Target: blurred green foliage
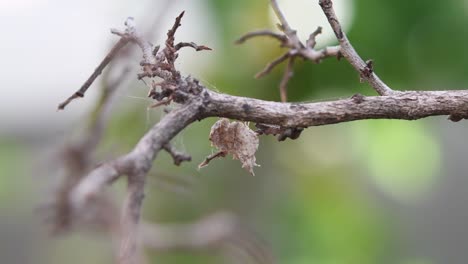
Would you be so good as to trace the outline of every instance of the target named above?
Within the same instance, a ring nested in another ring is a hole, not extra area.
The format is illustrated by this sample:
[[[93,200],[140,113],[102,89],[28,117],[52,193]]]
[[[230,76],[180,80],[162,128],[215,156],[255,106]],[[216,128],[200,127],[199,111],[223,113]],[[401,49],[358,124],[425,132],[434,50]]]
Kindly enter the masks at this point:
[[[26,178],[21,176],[26,174],[29,165],[26,161],[32,158],[28,156],[26,148],[19,142],[12,138],[7,139],[5,138],[0,140],[0,209],[4,208],[11,213],[17,212],[17,211],[22,209],[24,205],[23,202],[24,200],[20,198],[23,192],[31,192],[31,186],[30,181],[34,179],[32,177]]]

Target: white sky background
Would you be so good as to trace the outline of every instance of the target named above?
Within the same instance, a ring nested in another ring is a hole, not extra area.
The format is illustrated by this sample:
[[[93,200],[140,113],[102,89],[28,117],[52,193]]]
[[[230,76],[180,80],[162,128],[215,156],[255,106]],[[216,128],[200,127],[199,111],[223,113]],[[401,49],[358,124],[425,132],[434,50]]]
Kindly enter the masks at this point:
[[[135,2],[122,0],[102,0],[96,1],[86,0],[74,1],[52,0],[0,0],[0,22],[2,29],[0,56],[0,134],[28,134],[62,130],[71,122],[77,121],[80,116],[87,111],[94,101],[95,91],[99,82],[91,87],[85,98],[71,103],[65,111],[56,112],[57,105],[81,86],[105,55],[113,42],[119,38],[110,34],[110,28],[124,28],[123,23],[128,15],[135,17],[137,23],[148,17],[147,8],[157,6],[149,0]],[[191,0],[174,3],[165,17],[159,36],[164,35],[178,13],[183,10],[187,11],[182,22],[182,26],[177,33],[176,40],[193,41],[211,46],[215,45],[212,30],[202,30],[210,27],[210,17],[199,1]],[[211,57],[206,55],[197,60],[196,69],[194,65],[195,52],[184,52],[180,57],[179,65],[184,73],[188,69],[200,70],[199,62],[208,63]],[[139,60],[134,64],[137,69]],[[166,0],[155,0],[162,3]],[[155,16],[159,12],[155,10]]]
[[[71,103],[65,111],[57,112],[56,106],[80,87],[89,76],[108,51],[110,46],[119,38],[110,34],[110,28],[123,28],[123,22],[127,16],[135,17],[137,24],[146,25],[143,20],[148,17],[147,9],[157,6],[154,1],[162,3],[167,0],[143,0],[137,2],[125,0],[82,0],[78,1],[60,0],[0,0],[0,22],[2,28],[0,55],[0,134],[30,134],[62,131],[88,111],[94,101],[99,80],[90,89],[85,98]],[[179,12],[186,10],[182,25],[176,36],[176,41],[192,41],[212,47],[214,51],[205,53],[202,57],[194,52],[184,51],[177,63],[183,73],[190,73],[196,76],[214,60],[217,52],[222,52],[216,45],[215,21],[203,4],[203,0],[174,0],[174,3],[166,15],[158,36],[163,36]],[[313,0],[282,0],[280,5],[291,24],[304,40],[319,24],[324,27],[324,36],[319,37],[319,46],[333,40],[332,33],[320,9]],[[344,28],[349,28],[352,12],[350,0],[334,0],[338,15],[343,18]],[[265,1],[265,13],[272,9]],[[160,40],[154,40],[155,45],[163,42]],[[139,61],[134,61],[137,69]]]
[[[322,33],[317,38],[317,48],[323,47],[332,43],[338,43],[330,25],[318,4],[318,0],[278,0],[278,3],[288,22],[292,28],[297,30],[297,33],[300,39],[305,43],[311,33],[319,26],[323,28]],[[353,8],[354,0],[333,0],[333,6],[335,11],[345,32],[349,30],[351,26],[353,18]],[[270,7],[270,17],[273,25],[277,24],[279,21]]]

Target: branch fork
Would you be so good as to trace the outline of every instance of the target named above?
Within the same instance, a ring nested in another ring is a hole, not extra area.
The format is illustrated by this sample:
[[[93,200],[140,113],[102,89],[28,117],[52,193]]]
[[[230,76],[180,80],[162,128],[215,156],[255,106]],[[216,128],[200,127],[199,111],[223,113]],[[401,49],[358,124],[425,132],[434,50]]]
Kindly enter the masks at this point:
[[[262,30],[250,32],[240,37],[235,43],[237,44],[241,44],[252,38],[265,36],[266,37],[270,37],[280,42],[280,47],[286,48],[289,50],[270,63],[261,71],[255,75],[255,78],[260,78],[265,76],[271,72],[274,68],[286,60],[287,64],[280,86],[280,95],[282,103],[287,101],[287,85],[293,74],[293,70],[295,59],[298,58],[311,61],[314,63],[319,64],[324,58],[332,57],[341,58],[340,46],[325,47],[325,48],[319,50],[315,49],[317,36],[322,32],[322,28],[320,26],[310,35],[305,44],[297,37],[297,31],[291,28],[280,9],[276,1],[272,0],[271,3],[272,7],[280,22],[277,27],[282,31],[282,35],[269,30]]]
[[[153,78],[157,77],[163,80],[159,85],[161,92],[155,91],[158,85],[154,85],[149,92],[149,97],[161,102],[153,104],[153,107],[170,103],[174,98],[172,95],[182,81],[180,72],[176,70],[174,63],[178,57],[178,51],[185,47],[191,47],[197,51],[212,50],[208,47],[203,45],[198,45],[192,42],[181,42],[175,45],[175,34],[181,23],[184,12],[182,12],[176,19],[171,29],[168,31],[164,49],[160,51],[160,46],[154,47],[149,41],[145,40],[136,28],[136,24],[133,17],[129,17],[124,23],[126,27],[124,31],[112,28],[111,33],[121,37],[105,58],[91,76],[79,90],[58,106],[58,110],[63,110],[70,102],[79,97],[84,97],[87,90],[96,79],[100,75],[104,69],[123,47],[130,42],[137,44],[140,48],[142,52],[141,71],[138,75],[138,79],[149,78]]]

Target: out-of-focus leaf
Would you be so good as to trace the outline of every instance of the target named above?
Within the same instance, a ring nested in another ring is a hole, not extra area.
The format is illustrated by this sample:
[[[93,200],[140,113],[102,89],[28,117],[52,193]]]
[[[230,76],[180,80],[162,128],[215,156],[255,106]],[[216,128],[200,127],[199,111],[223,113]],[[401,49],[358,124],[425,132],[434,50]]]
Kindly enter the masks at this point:
[[[440,161],[440,151],[436,140],[427,133],[422,122],[416,122],[410,123],[406,121],[382,120],[355,123],[353,127],[354,144],[353,149],[358,159],[363,165],[367,167],[371,177],[375,180],[376,185],[395,198],[406,201],[420,197],[431,188],[439,169]]]

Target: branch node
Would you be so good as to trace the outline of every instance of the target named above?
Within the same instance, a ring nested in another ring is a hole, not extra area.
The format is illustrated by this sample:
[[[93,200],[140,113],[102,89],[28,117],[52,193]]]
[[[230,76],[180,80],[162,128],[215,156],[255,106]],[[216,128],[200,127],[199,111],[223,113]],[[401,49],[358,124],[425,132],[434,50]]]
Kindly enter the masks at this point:
[[[320,0],[319,3],[320,6],[325,9],[329,9],[332,8],[333,3],[332,2],[331,0]]]
[[[164,145],[163,147],[165,151],[169,153],[172,157],[175,165],[178,166],[180,166],[182,162],[189,162],[192,160],[191,156],[185,153],[179,151],[172,145],[168,143],[169,144]]]
[[[310,34],[309,38],[306,42],[306,46],[310,48],[314,48],[316,45],[316,37],[320,34],[322,33],[322,27],[319,26],[314,32]]]
[[[277,137],[278,141],[284,141],[288,138],[292,139],[293,140],[298,139],[301,134],[304,129],[305,128],[296,127],[298,128],[285,128],[283,132]]]
[[[360,103],[364,102],[365,98],[362,94],[358,93],[356,94],[354,94],[351,98],[352,101],[357,104],[362,104]]]
[[[274,135],[274,136],[278,135],[277,139],[279,140],[277,141],[284,141],[288,138],[291,138],[293,140],[298,139],[301,134],[304,129],[305,128],[297,127],[283,127],[275,125],[256,123],[255,126],[257,129],[254,131],[259,135]]]
[[[315,63],[320,63],[325,58],[336,56],[339,60],[341,57],[341,50],[339,46],[326,48],[319,50],[315,50],[316,42],[316,38],[322,31],[322,27],[318,27],[315,31],[311,33],[305,44],[301,42],[297,35],[296,30],[292,29],[281,11],[276,0],[271,0],[272,8],[280,22],[277,25],[279,29],[284,34],[278,34],[268,30],[261,30],[248,33],[240,37],[235,43],[240,44],[251,38],[262,36],[266,36],[274,38],[280,41],[282,47],[290,49],[284,54],[270,63],[260,72],[255,75],[255,78],[260,78],[270,73],[272,69],[284,61],[288,59],[288,65],[285,70],[280,86],[280,93],[281,101],[284,102],[287,100],[287,94],[286,92],[288,80],[292,77],[294,60],[297,57],[309,60]]]
[[[154,47],[153,52],[153,56],[156,56],[160,48],[160,45],[158,45]]]
[[[449,120],[454,122],[458,122],[464,119],[468,119],[468,111],[466,106],[463,106],[458,109],[450,114],[448,118]]]
[[[361,68],[360,75],[360,81],[361,83],[365,81],[367,79],[371,77],[374,71],[373,66],[373,60],[368,60],[365,62],[366,66],[362,69]]]

